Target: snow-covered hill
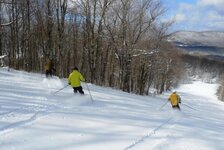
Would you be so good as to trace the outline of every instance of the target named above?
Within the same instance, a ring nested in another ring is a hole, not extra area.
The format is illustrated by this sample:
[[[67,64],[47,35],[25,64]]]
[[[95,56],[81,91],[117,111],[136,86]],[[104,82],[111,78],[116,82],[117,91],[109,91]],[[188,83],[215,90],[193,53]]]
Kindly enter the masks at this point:
[[[198,32],[182,31],[178,31],[180,32],[175,32],[169,39],[169,41],[175,42],[179,42],[188,45],[201,45],[206,46],[223,47],[224,49],[224,32],[206,31],[208,32]]]
[[[92,103],[86,84],[83,84],[85,95],[74,95],[71,88],[68,87],[56,94],[53,93],[67,84],[66,79],[62,80],[55,77],[51,79],[44,78],[44,75],[12,70],[8,71],[4,69],[0,69],[0,149],[3,150],[187,150],[224,150],[224,104],[216,99],[215,93],[217,88],[217,84],[208,84],[198,81],[183,85],[176,89],[182,98],[181,111],[171,109],[170,104],[166,104],[168,93],[158,97],[140,96],[134,94],[130,94],[108,88],[88,84],[93,99]],[[165,104],[165,106],[161,108]]]

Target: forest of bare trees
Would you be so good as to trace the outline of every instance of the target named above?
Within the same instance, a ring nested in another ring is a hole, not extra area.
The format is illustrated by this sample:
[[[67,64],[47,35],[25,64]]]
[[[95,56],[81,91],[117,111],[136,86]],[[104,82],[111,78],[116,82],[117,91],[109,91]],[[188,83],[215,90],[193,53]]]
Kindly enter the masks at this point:
[[[56,71],[56,75],[60,77],[67,77],[74,66],[78,66],[88,81],[98,85],[107,86],[121,89],[127,92],[131,92],[139,94],[148,94],[150,88],[155,88],[157,93],[161,93],[177,85],[182,76],[184,67],[179,54],[175,47],[166,42],[167,32],[171,22],[163,22],[161,18],[165,14],[165,9],[159,0],[62,0],[0,0],[0,55],[8,55],[8,66],[16,69],[37,72],[44,72],[44,62],[49,58],[53,58]]]

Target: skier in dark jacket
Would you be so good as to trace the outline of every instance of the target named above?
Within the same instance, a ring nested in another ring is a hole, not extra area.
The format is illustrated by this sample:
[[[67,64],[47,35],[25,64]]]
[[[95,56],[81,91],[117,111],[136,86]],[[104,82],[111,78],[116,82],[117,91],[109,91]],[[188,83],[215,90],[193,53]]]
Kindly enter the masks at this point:
[[[51,77],[53,73],[52,70],[53,67],[52,60],[48,58],[46,62],[44,68],[45,66],[45,73],[46,77],[50,77],[49,76]]]

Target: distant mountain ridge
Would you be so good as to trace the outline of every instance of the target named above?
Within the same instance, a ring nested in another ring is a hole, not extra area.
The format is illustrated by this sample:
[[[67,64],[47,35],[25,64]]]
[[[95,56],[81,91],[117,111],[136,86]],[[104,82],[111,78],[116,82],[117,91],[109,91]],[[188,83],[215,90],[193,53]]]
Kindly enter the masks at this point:
[[[183,31],[179,31],[174,33],[168,38],[169,43],[170,42],[173,43],[177,47],[183,50],[189,54],[192,55],[200,55],[208,58],[213,60],[224,61],[224,32],[212,31],[201,32]]]
[[[224,32],[214,31],[195,32],[191,31],[179,31],[174,33],[169,37],[168,41],[173,42],[182,43],[184,47],[185,46],[191,45],[192,46],[208,46],[224,48]]]

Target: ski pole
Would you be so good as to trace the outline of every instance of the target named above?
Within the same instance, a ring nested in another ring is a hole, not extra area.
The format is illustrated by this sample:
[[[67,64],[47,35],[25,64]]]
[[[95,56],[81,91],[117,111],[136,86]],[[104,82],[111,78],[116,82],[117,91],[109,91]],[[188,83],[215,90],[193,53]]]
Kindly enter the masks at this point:
[[[186,104],[182,103],[184,104],[181,104],[191,109],[196,110],[195,108],[191,107]]]
[[[165,105],[166,107],[166,105],[169,101],[166,102],[166,103],[161,106],[159,110],[161,110]]]
[[[69,87],[69,84],[64,87],[60,89],[53,93],[54,94],[55,94],[61,91],[67,87],[68,85]]]
[[[85,82],[90,95],[91,100],[93,103],[93,98],[91,94],[90,90],[87,83]]]

